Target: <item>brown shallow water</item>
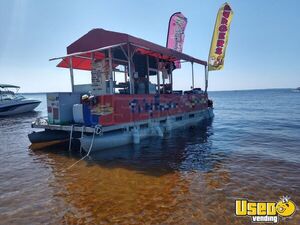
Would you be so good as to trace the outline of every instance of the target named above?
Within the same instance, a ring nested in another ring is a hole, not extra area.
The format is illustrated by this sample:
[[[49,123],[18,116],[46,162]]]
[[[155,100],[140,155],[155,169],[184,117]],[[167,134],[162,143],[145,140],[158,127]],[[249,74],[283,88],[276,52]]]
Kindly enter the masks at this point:
[[[268,121],[264,122],[266,115],[262,118],[249,114],[247,122],[237,120],[242,116],[232,114],[220,103],[215,120],[202,127],[177,131],[161,139],[153,138],[144,142],[139,146],[127,146],[91,155],[90,159],[82,161],[69,170],[65,169],[80,158],[80,154],[63,151],[63,147],[34,151],[28,149],[29,143],[26,136],[30,131],[30,123],[34,117],[43,114],[43,105],[40,109],[42,112],[9,118],[1,119],[0,152],[0,224],[250,224],[250,218],[238,218],[234,216],[234,202],[236,198],[246,198],[250,200],[264,200],[277,201],[282,195],[289,195],[299,208],[300,204],[300,191],[299,128],[291,124],[300,120],[290,122],[280,120],[277,125],[273,122],[273,132],[264,132],[270,128]],[[293,217],[280,222],[280,224],[300,224],[300,214],[298,210]],[[276,115],[272,115],[272,121],[275,121]],[[223,99],[216,94],[215,99]],[[254,123],[261,120],[260,126]],[[280,130],[275,127],[280,126]]]

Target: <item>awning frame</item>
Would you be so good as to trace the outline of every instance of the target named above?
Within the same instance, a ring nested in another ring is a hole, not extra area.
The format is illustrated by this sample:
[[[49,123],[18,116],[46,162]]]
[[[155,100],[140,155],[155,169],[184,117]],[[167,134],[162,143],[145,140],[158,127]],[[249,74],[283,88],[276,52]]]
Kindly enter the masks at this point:
[[[97,52],[102,53],[97,55],[98,59],[102,59],[104,54],[104,59],[109,61],[109,65],[110,73],[109,72],[110,87],[112,87],[113,81],[113,61],[123,62],[127,67],[130,84],[130,94],[134,94],[134,82],[132,69],[133,63],[133,56],[137,53],[147,56],[147,62],[148,80],[149,78],[149,71],[151,70],[149,67],[149,56],[156,58],[157,63],[161,60],[172,62],[179,60],[183,62],[190,62],[192,67],[192,88],[194,88],[194,63],[195,63],[205,66],[205,79],[207,76],[207,62],[190,56],[180,52],[160,46],[151,42],[141,39],[125,34],[97,29],[99,30],[94,32],[103,32],[104,36],[107,35],[106,38],[110,35],[115,35],[119,37],[118,35],[123,35],[121,39],[125,41],[120,43],[84,51],[73,52],[75,50],[86,49],[89,45],[82,48],[80,44],[88,43],[86,37],[91,31],[75,42],[68,47],[68,52],[72,52],[64,56],[51,58],[49,61],[62,60],[58,65],[60,67],[69,68],[70,72],[72,91],[74,91],[74,74],[73,69],[77,69],[90,70],[91,68],[90,62],[85,60],[90,60],[91,62],[95,60],[95,53]],[[127,60],[115,58],[112,53],[112,50],[119,47]],[[83,59],[83,61],[76,60],[77,65],[74,65],[72,59]],[[170,79],[172,87],[173,85],[173,78],[171,73],[171,77]],[[160,84],[159,77],[159,73],[157,73],[158,84]],[[110,88],[111,95],[115,91],[111,88]],[[96,37],[102,37],[97,34]],[[106,43],[104,40],[101,44]],[[98,44],[99,40],[95,40]],[[150,47],[145,47],[144,44]],[[61,65],[62,61],[65,63]],[[82,67],[79,67],[80,63]],[[106,51],[106,53],[102,51]]]

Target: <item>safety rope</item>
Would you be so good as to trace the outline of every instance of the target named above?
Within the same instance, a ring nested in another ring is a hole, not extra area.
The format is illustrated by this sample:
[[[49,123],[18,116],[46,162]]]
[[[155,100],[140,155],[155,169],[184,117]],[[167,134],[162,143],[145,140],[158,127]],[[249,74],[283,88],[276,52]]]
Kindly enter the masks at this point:
[[[87,157],[88,157],[92,149],[94,142],[95,135],[98,135],[102,133],[102,129],[101,126],[97,125],[96,125],[94,129],[94,130],[90,146],[88,151],[86,155],[79,160],[77,161],[66,169],[68,170],[78,163],[79,162],[86,158]]]

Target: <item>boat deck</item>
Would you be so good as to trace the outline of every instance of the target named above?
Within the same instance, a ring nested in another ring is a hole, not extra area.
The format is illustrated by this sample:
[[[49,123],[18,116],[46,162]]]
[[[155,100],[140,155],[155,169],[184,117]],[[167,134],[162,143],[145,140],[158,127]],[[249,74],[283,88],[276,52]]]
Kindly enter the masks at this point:
[[[183,121],[194,118],[203,117],[207,117],[205,114],[209,113],[208,117],[211,117],[210,113],[212,113],[212,109],[208,108],[203,110],[195,111],[187,113],[179,114],[175,115],[156,118],[150,118],[146,120],[139,121],[109,126],[101,126],[97,125],[96,127],[100,127],[101,129],[101,133],[106,133],[119,130],[124,130],[129,131],[133,129],[134,127],[138,127],[143,128],[141,127],[149,126],[154,123],[158,123],[163,124],[167,122],[168,119],[171,122],[179,121]],[[31,124],[32,128],[35,128],[52,130],[71,131],[87,133],[94,133],[95,127],[90,127],[79,124],[68,124],[64,125],[54,124],[48,124],[46,120],[40,118]]]

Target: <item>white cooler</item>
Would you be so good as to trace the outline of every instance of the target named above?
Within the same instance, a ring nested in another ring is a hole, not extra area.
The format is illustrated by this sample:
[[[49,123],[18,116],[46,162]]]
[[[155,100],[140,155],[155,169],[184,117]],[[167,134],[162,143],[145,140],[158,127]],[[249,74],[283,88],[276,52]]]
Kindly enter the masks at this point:
[[[81,104],[74,104],[73,107],[73,119],[75,123],[83,124],[84,122],[83,109],[83,105]]]

